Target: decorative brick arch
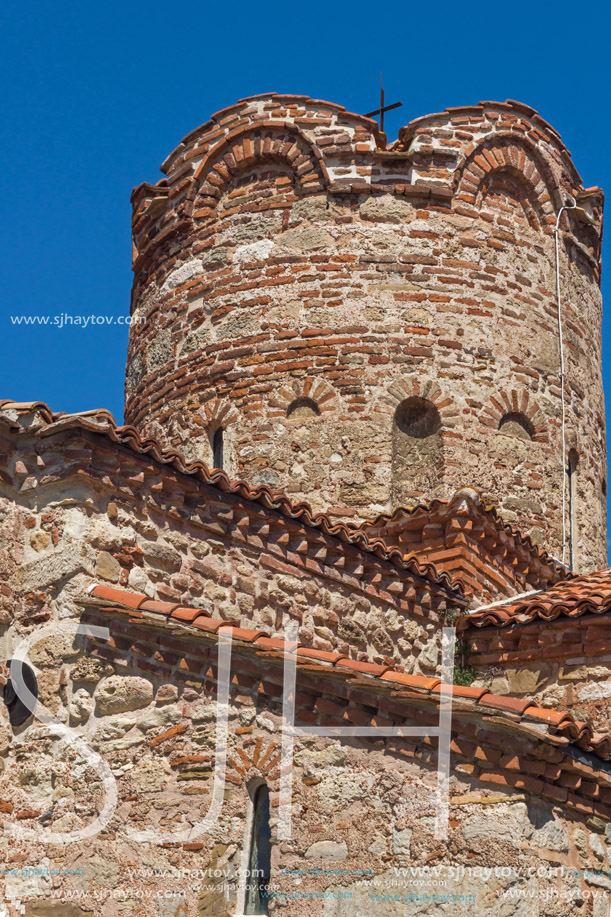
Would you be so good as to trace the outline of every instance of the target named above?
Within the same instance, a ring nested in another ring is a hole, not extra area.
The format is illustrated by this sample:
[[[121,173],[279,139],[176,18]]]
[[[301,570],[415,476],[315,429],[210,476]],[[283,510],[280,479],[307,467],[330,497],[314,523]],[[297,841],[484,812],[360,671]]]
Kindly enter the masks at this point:
[[[239,785],[250,782],[253,778],[264,778],[268,785],[270,793],[276,791],[280,773],[279,768],[281,757],[281,750],[278,742],[272,740],[267,745],[262,737],[250,737],[245,740],[242,747],[235,747],[233,756],[227,759],[228,771],[225,779],[234,784]]]
[[[548,442],[549,438],[543,413],[528,391],[518,391],[514,389],[508,389],[500,392],[496,395],[491,397],[488,403],[483,410],[483,417],[485,425],[498,430],[503,418],[508,414],[524,416],[532,430],[532,440],[536,442]]]
[[[555,221],[555,207],[559,205],[559,190],[551,170],[538,153],[524,138],[509,134],[496,134],[468,147],[463,164],[456,172],[455,189],[457,199],[480,208],[485,189],[492,181],[505,179],[517,192],[529,221],[538,225],[546,232],[550,232]]]
[[[188,196],[192,207],[197,197],[198,207],[208,207],[214,211],[225,189],[235,177],[256,165],[268,161],[281,161],[294,173],[302,193],[312,193],[324,190],[328,183],[328,174],[321,154],[296,126],[285,122],[268,121],[258,126],[249,125],[230,132],[206,154],[195,173],[193,184]]]
[[[430,401],[438,411],[444,427],[450,427],[454,425],[459,415],[458,409],[454,406],[452,399],[445,397],[436,381],[428,379],[414,378],[407,379],[401,378],[393,382],[388,388],[377,407],[377,413],[394,416],[399,405],[408,398],[416,397]]]
[[[387,389],[377,407],[385,433],[390,436],[391,485],[390,498],[393,507],[414,505],[430,495],[444,478],[446,470],[444,432],[455,425],[458,418],[458,412],[451,398],[445,397],[438,383],[431,379],[413,377],[396,379]]]
[[[147,435],[164,443],[165,447],[180,451],[188,462],[203,460],[208,464],[212,457],[212,434],[219,428],[226,430],[239,421],[240,415],[237,409],[225,400],[213,397],[199,406],[197,402],[185,406],[185,411],[173,413],[163,425],[154,420],[147,429]]]
[[[237,422],[240,416],[236,408],[231,404],[221,399],[215,397],[202,404],[199,410],[200,415],[205,425],[208,430],[215,429],[219,427],[226,429]]]
[[[286,416],[288,409],[293,402],[300,400],[309,400],[315,402],[321,415],[336,412],[339,408],[339,398],[337,393],[328,382],[320,378],[308,377],[304,379],[294,379],[291,384],[282,387],[272,394],[269,399],[270,411],[270,416]]]

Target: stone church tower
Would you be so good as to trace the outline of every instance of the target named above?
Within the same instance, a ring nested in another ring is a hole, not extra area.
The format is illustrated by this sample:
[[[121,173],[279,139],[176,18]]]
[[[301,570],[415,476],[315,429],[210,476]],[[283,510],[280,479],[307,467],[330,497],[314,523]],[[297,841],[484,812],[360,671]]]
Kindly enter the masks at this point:
[[[558,135],[533,110],[512,101],[451,110],[410,123],[390,147],[373,122],[327,102],[271,94],[238,102],[189,135],[163,165],[167,178],[134,191],[134,293],[127,377],[127,425],[119,426],[108,411],[55,412],[45,403],[0,399],[0,805],[5,864],[0,896],[31,917],[166,917],[233,917],[237,915],[437,917],[441,890],[446,914],[535,912],[605,917],[611,905],[604,877],[611,872],[611,568],[575,576],[558,557],[582,571],[605,563],[605,439],[602,395],[599,286],[602,191],[584,188]],[[19,695],[20,659],[39,698]],[[422,888],[425,871],[448,867],[438,886]]]
[[[268,486],[354,522],[452,494],[461,486],[474,487],[533,539],[561,558],[565,488],[565,559],[582,572],[606,564],[606,446],[601,370],[600,252],[603,196],[599,189],[585,189],[559,134],[529,107],[512,101],[452,109],[412,121],[389,146],[376,123],[334,104],[305,97],[269,94],[241,100],[189,134],[161,166],[166,177],[154,185],[142,184],[133,193],[134,282],[126,390],[126,422],[196,461],[223,467],[232,476]],[[563,441],[554,231],[562,205],[558,236],[561,311],[564,339],[566,421]]]

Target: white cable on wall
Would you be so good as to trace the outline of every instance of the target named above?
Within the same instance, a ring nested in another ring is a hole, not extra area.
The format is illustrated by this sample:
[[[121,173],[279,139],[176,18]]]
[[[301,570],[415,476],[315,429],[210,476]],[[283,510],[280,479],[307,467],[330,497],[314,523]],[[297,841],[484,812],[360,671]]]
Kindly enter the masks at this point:
[[[560,219],[565,210],[576,208],[577,204],[572,195],[568,195],[570,202],[563,205],[558,213],[554,230],[555,255],[556,295],[559,339],[560,371],[561,406],[562,424],[562,563],[565,564],[566,548],[567,539],[566,534],[566,502],[567,480],[566,433],[566,416],[565,393],[565,369],[563,331],[561,304],[559,256],[559,245],[558,240]]]

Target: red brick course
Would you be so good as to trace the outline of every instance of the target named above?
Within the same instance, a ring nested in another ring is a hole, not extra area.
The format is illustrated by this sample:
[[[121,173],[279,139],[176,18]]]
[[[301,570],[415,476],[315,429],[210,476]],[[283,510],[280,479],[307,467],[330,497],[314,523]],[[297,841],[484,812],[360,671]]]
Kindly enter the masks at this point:
[[[189,135],[162,165],[167,178],[134,191],[134,312],[147,321],[131,325],[126,410],[127,421],[198,459],[210,460],[210,436],[219,424],[226,430],[226,454],[231,473],[313,500],[317,508],[368,517],[374,508],[410,502],[418,489],[392,479],[393,386],[437,386],[443,458],[436,476],[416,499],[446,498],[460,486],[472,485],[557,555],[562,484],[552,225],[568,193],[576,195],[580,209],[565,213],[561,225],[561,268],[567,336],[569,444],[579,452],[579,568],[588,569],[604,563],[604,420],[600,371],[600,237],[602,192],[584,187],[558,134],[527,105],[490,102],[416,119],[390,147],[373,123],[332,104],[296,96],[293,104],[272,93],[266,100],[242,100]],[[307,421],[307,438],[285,413],[292,400],[310,397],[318,404],[319,414]],[[503,416],[519,413],[532,438],[529,447],[497,432]]]
[[[435,725],[441,691],[452,690],[454,718],[451,752],[455,763],[481,781],[523,790],[536,796],[542,795],[582,812],[611,819],[611,796],[605,771],[598,781],[597,758],[611,760],[611,736],[597,733],[586,723],[575,721],[570,714],[539,708],[530,701],[498,696],[481,689],[442,686],[439,679],[407,675],[354,662],[347,668],[341,656],[297,648],[297,723],[328,725]],[[282,696],[282,670],[284,655],[263,647],[265,637],[244,640],[235,627],[232,660],[233,690],[279,702]],[[191,625],[176,623],[192,636],[185,644],[190,663],[173,669],[176,680],[206,678],[207,690],[215,690],[215,668],[207,670],[192,652],[202,639],[210,647],[217,637],[189,630]],[[105,608],[95,603],[106,595],[108,586],[99,586],[80,600],[85,607],[84,621],[107,621],[112,632],[131,610],[127,604]],[[386,739],[387,753],[428,761],[437,741],[427,737]],[[135,672],[143,668],[142,659],[129,648],[107,651],[104,644],[90,636],[90,655],[108,659]],[[142,642],[142,631],[154,627],[152,641],[162,649],[170,635],[171,618],[161,627],[145,613],[142,618],[127,625],[134,642]],[[149,744],[158,745],[185,730],[180,724],[155,736]],[[589,760],[576,761],[570,745],[593,753]],[[246,770],[233,758],[230,764],[242,777]],[[248,768],[253,759],[236,750]],[[511,730],[511,752],[507,751],[507,730]],[[274,749],[270,745],[265,757],[272,757]],[[278,756],[269,762],[270,771],[278,760]],[[178,757],[172,765],[184,762]]]

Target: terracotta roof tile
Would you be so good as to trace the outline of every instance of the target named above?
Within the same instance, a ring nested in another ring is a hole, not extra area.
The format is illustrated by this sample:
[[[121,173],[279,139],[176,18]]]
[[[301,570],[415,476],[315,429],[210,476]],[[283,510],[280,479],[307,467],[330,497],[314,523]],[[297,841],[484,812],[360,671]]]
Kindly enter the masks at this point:
[[[409,507],[399,506],[389,513],[381,513],[372,519],[350,524],[355,531],[370,532],[374,530],[378,537],[384,537],[384,529],[388,526],[418,518],[436,516],[441,512],[447,513],[452,507],[466,499],[487,519],[498,532],[509,536],[530,555],[553,569],[556,578],[564,580],[572,578],[573,574],[567,568],[541,547],[533,542],[531,538],[504,520],[493,505],[486,505],[476,490],[470,487],[460,487],[449,500],[437,499]]]
[[[337,668],[346,668],[356,672],[369,674],[379,676],[381,676],[391,668],[388,666],[365,662],[357,661],[344,657],[335,663]]]
[[[206,632],[217,633],[220,628],[229,625],[231,623],[221,619],[215,619],[201,615],[199,615],[189,624],[192,626]]]
[[[408,688],[438,703],[442,692],[451,691],[454,698],[474,701],[474,708],[483,711],[497,711],[499,716],[508,715],[514,723],[517,718],[526,724],[536,722],[546,725],[545,741],[551,744],[573,743],[605,760],[611,760],[611,735],[595,733],[589,723],[574,720],[571,714],[537,707],[529,700],[491,694],[486,689],[442,684],[440,678],[417,675],[410,675],[371,663],[355,661],[337,653],[300,646],[295,654],[308,662],[303,668],[319,676],[331,670],[352,680],[356,673],[375,691],[376,684],[398,689],[394,697],[401,698],[401,689]],[[240,628],[224,620],[212,618],[199,609],[175,607],[166,621],[214,635],[224,626],[231,628],[232,638],[264,651],[261,655],[278,658],[278,651],[286,651],[285,641],[278,637],[270,637],[263,632]],[[137,617],[138,623],[146,625],[148,619],[135,609],[149,600],[146,596],[127,592],[111,587],[97,586],[78,600],[82,605],[96,608],[99,612],[125,614],[130,621]],[[109,607],[102,607],[92,599],[107,599],[110,595],[114,600]],[[559,798],[557,793],[551,787],[552,798]],[[525,782],[532,778],[524,777]]]
[[[264,649],[285,650],[285,641],[280,638],[275,638],[263,635],[259,635],[253,642],[259,647]]]
[[[527,720],[532,719],[536,721],[543,721],[557,728],[566,722],[571,720],[570,714],[563,711],[559,711],[533,706],[527,708],[523,713],[523,718]]]
[[[611,757],[611,736],[597,733],[593,733],[590,742],[591,749],[602,758],[608,761]]]
[[[176,607],[171,614],[171,619],[177,621],[188,623],[190,623],[200,616],[205,616],[209,614],[203,609],[180,607]]]
[[[134,427],[117,425],[111,413],[103,409],[71,414],[53,412],[44,402],[29,402],[23,403],[7,400],[0,403],[0,412],[22,414],[39,412],[44,422],[44,426],[28,429],[42,435],[49,435],[55,431],[74,428],[87,430],[106,437],[112,442],[123,445],[139,455],[145,455],[162,464],[168,464],[181,473],[194,476],[203,483],[218,488],[221,492],[234,494],[257,503],[310,527],[315,528],[345,544],[353,545],[361,550],[392,563],[395,567],[431,582],[451,592],[455,600],[463,604],[462,585],[453,581],[448,573],[438,571],[431,563],[420,563],[415,556],[405,556],[398,549],[389,547],[381,538],[370,539],[365,532],[341,522],[334,521],[327,513],[313,513],[311,506],[305,502],[294,503],[284,494],[271,491],[266,485],[250,486],[245,481],[232,480],[220,469],[210,469],[201,461],[189,462],[176,451],[163,449],[160,443],[153,439],[142,439]]]
[[[479,698],[478,704],[482,706],[489,707],[497,709],[520,716],[524,713],[527,708],[532,707],[532,701],[506,696],[499,696],[488,693]]]
[[[146,612],[151,612],[168,616],[172,614],[172,612],[180,606],[176,603],[171,603],[148,599],[138,606],[139,610]]]
[[[449,686],[445,684],[440,683],[431,690],[433,694],[451,693],[453,697],[472,700],[476,702],[484,695],[490,692],[485,688],[454,685]]]
[[[141,594],[132,593],[112,587],[101,585],[97,585],[91,590],[90,595],[96,598],[112,603],[116,603],[135,610],[139,608],[149,597]]]
[[[543,591],[535,592],[479,609],[474,613],[461,616],[457,622],[457,631],[462,632],[477,628],[492,626],[501,628],[528,623],[537,619],[552,621],[560,617],[579,618],[586,614],[603,615],[611,610],[611,567],[596,572],[580,576],[555,585]]]
[[[407,674],[393,671],[387,671],[381,676],[384,680],[396,683],[395,684],[430,692],[442,681],[438,678]]]
[[[299,647],[297,650],[297,655],[309,658],[316,659],[334,664],[341,659],[346,658],[341,654],[336,652],[316,650],[311,648]]]
[[[232,639],[239,640],[245,642],[252,643],[259,639],[262,636],[270,636],[262,632],[250,629],[245,629],[237,626],[233,626],[232,631]]]

